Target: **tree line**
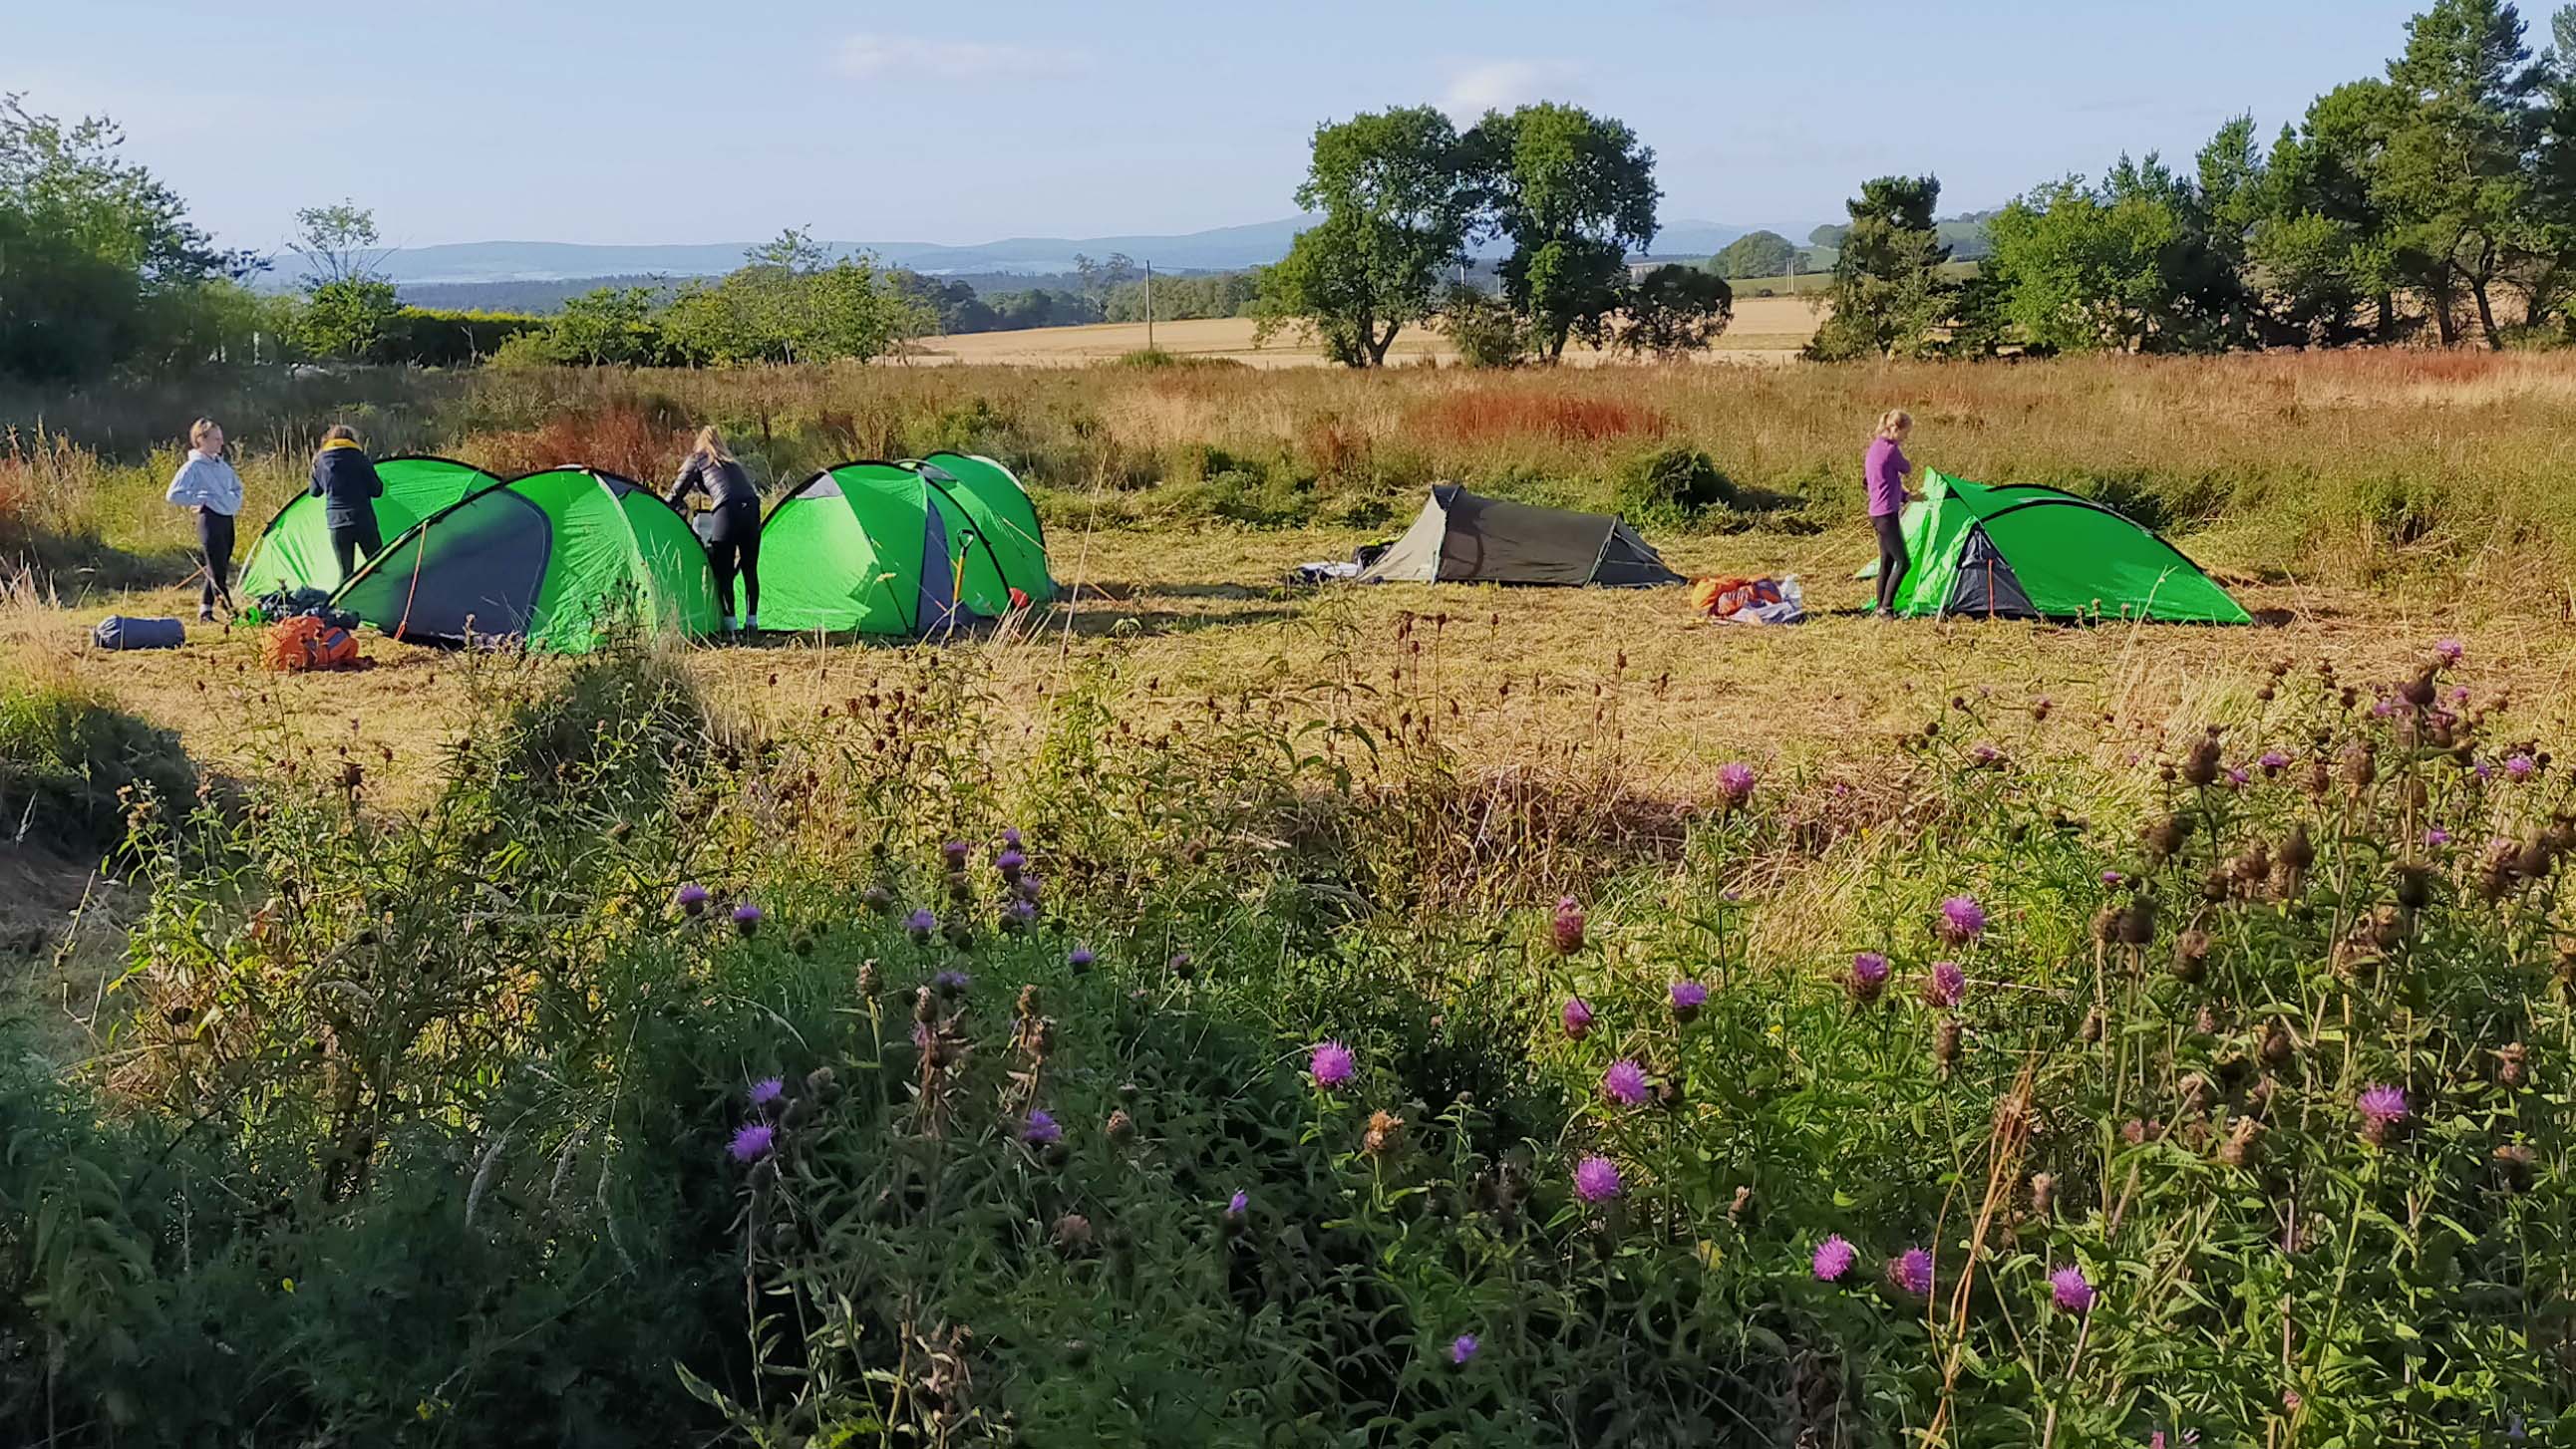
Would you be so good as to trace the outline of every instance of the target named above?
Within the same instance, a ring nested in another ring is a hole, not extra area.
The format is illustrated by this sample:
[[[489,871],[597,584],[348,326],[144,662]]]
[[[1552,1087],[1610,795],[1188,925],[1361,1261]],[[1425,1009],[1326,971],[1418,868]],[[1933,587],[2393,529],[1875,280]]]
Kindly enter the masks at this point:
[[[1931,221],[1940,188],[1936,178],[1879,177],[1848,203],[1849,230],[1835,261],[1827,315],[1809,351],[1817,358],[2107,351],[2194,352],[2401,342],[2429,332],[2443,345],[2576,341],[2576,5],[2555,12],[2547,45],[2535,54],[2516,6],[2501,0],[2440,0],[2408,23],[2404,46],[2381,75],[2334,88],[2265,146],[2250,115],[2229,121],[2182,171],[2155,154],[2119,158],[2096,182],[2076,175],[2034,187],[1987,221],[1991,252],[1964,282],[1939,275],[1950,254]]]

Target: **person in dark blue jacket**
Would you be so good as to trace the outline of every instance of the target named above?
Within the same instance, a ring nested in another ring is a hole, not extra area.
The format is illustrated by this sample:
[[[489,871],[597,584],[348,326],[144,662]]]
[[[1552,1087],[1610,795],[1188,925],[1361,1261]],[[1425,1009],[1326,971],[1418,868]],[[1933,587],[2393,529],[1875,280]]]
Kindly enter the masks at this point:
[[[325,523],[343,579],[355,572],[361,557],[373,559],[383,548],[373,501],[383,496],[383,482],[350,427],[335,424],[325,432],[323,443],[313,462],[309,494],[326,500]]]

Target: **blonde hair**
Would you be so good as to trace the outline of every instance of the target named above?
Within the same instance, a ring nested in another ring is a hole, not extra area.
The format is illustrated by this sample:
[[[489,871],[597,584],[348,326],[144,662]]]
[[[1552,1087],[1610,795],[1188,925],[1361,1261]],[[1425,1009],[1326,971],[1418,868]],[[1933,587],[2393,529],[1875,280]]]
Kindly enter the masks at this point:
[[[1875,438],[1894,442],[1914,424],[1910,412],[1900,408],[1891,408],[1883,413],[1878,420],[1874,434]]]
[[[188,434],[189,442],[192,448],[201,448],[207,434],[219,430],[219,426],[212,418],[200,417],[191,424]]]
[[[327,429],[323,435],[323,442],[342,441],[357,442],[357,436],[352,428],[344,424],[334,424]]]
[[[721,432],[717,426],[710,424],[702,427],[696,435],[692,451],[705,454],[717,462],[731,462],[735,459],[725,446]]]

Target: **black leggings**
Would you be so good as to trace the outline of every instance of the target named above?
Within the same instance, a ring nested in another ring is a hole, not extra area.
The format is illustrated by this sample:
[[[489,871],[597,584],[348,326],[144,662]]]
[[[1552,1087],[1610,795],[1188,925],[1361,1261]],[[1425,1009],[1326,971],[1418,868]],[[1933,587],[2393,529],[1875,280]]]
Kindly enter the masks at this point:
[[[700,513],[695,526],[708,555],[721,614],[727,618],[735,618],[735,581],[738,574],[742,584],[744,617],[757,616],[759,598],[758,565],[760,523],[756,504],[727,504]]]
[[[235,517],[207,507],[199,507],[196,511],[197,534],[201,552],[206,560],[206,576],[201,591],[201,611],[210,611],[219,600],[229,609],[233,604],[229,589],[235,538]]]
[[[360,554],[369,561],[382,552],[383,546],[376,520],[371,516],[350,523],[329,525],[328,531],[343,581],[357,570]]]
[[[1876,591],[1876,607],[1882,612],[1893,612],[1899,588],[1910,567],[1910,556],[1904,538],[1901,514],[1874,515],[1871,520],[1879,545],[1879,567]]]

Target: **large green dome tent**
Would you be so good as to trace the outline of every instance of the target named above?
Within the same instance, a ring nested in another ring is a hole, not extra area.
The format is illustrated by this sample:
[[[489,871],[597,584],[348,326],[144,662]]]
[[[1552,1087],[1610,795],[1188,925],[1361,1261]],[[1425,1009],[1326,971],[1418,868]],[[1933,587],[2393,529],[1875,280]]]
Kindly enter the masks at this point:
[[[691,638],[712,634],[718,625],[712,576],[703,547],[681,516],[648,488],[612,473],[564,466],[496,483],[426,517],[353,574],[332,602],[392,636],[456,644],[471,636],[523,638],[529,647],[559,653],[587,653],[621,630],[670,631]]]
[[[300,493],[277,512],[250,548],[236,587],[239,597],[253,600],[278,590],[313,589],[327,594],[344,583],[325,523],[326,501],[309,493]],[[391,541],[426,517],[502,480],[470,464],[443,457],[404,454],[375,461],[385,494],[374,503],[380,538]]]
[[[2035,619],[2106,619],[2233,624],[2250,623],[2249,614],[2197,565],[2161,536],[2101,503],[2043,485],[1986,486],[1926,471],[1923,501],[1907,506],[1903,527],[1912,563],[1895,596],[1900,615]]]
[[[913,462],[853,461],[819,471],[772,505],[761,532],[762,622],[765,628],[908,636],[932,635],[978,619],[999,618],[1018,604],[1047,602],[1055,595],[1035,509],[1008,470],[988,459],[953,453]]]

